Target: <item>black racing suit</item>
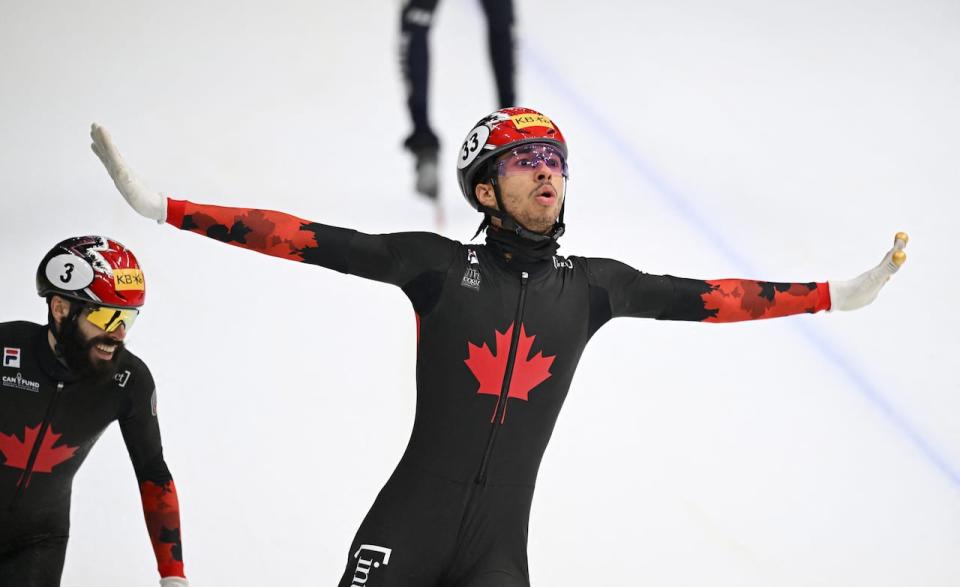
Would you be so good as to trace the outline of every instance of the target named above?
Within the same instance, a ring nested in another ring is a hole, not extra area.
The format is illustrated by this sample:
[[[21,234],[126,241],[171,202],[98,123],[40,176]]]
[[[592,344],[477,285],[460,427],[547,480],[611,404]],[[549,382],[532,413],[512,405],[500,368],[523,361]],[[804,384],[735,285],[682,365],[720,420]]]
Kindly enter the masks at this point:
[[[219,207],[169,200],[168,223],[228,243],[283,258],[309,263],[399,286],[412,303],[417,319],[417,405],[413,432],[403,458],[363,522],[352,545],[340,586],[520,586],[529,585],[526,552],[528,515],[539,465],[580,357],[589,338],[611,318],[623,316],[719,322],[774,317],[829,308],[827,284],[771,283],[737,279],[706,281],[644,274],[612,259],[558,256],[518,265],[506,260],[496,240],[484,245],[466,245],[428,232],[372,235],[315,223],[272,211]]]
[[[0,424],[0,586],[46,587],[59,585],[69,530],[72,479],[100,435],[113,420],[118,421],[138,480],[145,518],[161,576],[184,576],[180,540],[179,510],[175,486],[163,457],[157,416],[154,382],[146,365],[128,350],[120,357],[114,379],[97,384],[78,378],[57,360],[48,342],[47,327],[28,322],[0,322],[0,346],[4,352],[0,361]]]
[[[414,128],[405,145],[414,152],[424,148],[438,148],[438,140],[429,123],[428,112],[429,50],[428,35],[439,0],[405,0],[401,14],[400,60],[402,73],[407,91],[407,105]],[[514,66],[514,15],[513,0],[480,0],[487,20],[487,32],[489,53],[496,84],[500,108],[515,106]]]

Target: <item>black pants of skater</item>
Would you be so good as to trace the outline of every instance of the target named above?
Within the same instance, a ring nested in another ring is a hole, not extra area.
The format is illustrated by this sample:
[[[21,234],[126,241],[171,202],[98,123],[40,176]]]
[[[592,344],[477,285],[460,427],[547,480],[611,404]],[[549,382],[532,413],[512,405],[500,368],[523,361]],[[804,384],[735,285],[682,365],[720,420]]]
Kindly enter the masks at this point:
[[[63,568],[68,537],[64,535],[48,535],[23,540],[17,543],[0,547],[0,586],[21,587],[59,587]]]
[[[407,103],[413,126],[413,132],[406,142],[406,146],[413,150],[438,146],[438,140],[429,123],[427,94],[429,71],[428,34],[432,23],[438,0],[407,0],[401,12],[401,67],[408,94]],[[514,13],[512,0],[480,0],[487,20],[488,44],[498,95],[499,107],[515,106],[514,65],[514,40],[513,35]]]
[[[338,587],[528,587],[527,530],[533,487],[524,485],[489,485],[444,479],[410,464],[401,463],[381,492],[363,522],[351,546],[345,570]]]

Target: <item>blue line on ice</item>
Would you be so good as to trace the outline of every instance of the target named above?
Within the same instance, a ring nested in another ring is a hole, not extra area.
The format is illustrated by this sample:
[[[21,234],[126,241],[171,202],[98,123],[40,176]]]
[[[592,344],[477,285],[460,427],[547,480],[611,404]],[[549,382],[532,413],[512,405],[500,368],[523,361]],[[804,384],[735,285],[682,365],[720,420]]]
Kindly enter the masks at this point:
[[[578,93],[554,67],[534,48],[520,42],[525,62],[533,66],[552,88],[569,101],[584,120],[588,121],[613,149],[629,162],[637,174],[652,186],[677,213],[697,230],[722,255],[746,276],[758,275],[751,262],[730,245],[713,223],[698,212],[695,203],[675,189],[648,164],[626,137],[604,119],[585,97]],[[869,402],[939,470],[956,485],[960,487],[960,473],[884,396],[868,376],[859,369],[824,335],[805,321],[793,320],[792,324],[803,338],[814,347],[823,359],[838,369],[861,395]]]

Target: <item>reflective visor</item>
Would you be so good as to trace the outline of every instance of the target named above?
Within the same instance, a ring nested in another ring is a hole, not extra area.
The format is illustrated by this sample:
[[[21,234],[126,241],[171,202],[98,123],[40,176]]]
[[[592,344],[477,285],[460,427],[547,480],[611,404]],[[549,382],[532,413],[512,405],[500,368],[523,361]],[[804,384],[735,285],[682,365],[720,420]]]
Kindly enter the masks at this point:
[[[498,175],[503,176],[523,174],[534,172],[538,170],[543,166],[551,172],[560,174],[565,178],[569,177],[567,164],[560,150],[552,145],[545,143],[529,143],[518,147],[501,155],[497,161]]]
[[[139,312],[137,309],[123,309],[107,307],[94,307],[85,315],[85,319],[99,328],[107,332],[114,332],[122,323],[127,331],[131,329]]]

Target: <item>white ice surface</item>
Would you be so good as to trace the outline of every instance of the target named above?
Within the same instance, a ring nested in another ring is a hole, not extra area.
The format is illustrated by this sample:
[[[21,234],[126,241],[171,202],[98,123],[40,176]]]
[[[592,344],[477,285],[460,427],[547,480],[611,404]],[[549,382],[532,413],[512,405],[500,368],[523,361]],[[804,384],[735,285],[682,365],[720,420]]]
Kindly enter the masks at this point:
[[[542,467],[530,525],[530,567],[534,585],[783,586],[952,586],[960,584],[960,412],[957,251],[960,222],[960,4],[950,0],[660,2],[520,0],[519,98],[555,118],[570,142],[572,171],[563,253],[615,257],[646,271],[701,278],[742,277],[802,281],[852,277],[879,261],[897,230],[909,231],[908,262],[873,305],[860,312],[721,326],[622,320],[606,325],[587,349]],[[254,254],[143,220],[128,209],[87,147],[90,122],[104,123],[138,173],[155,188],[200,202],[270,208],[371,233],[434,228],[432,211],[413,196],[410,163],[398,146],[408,129],[397,65],[397,2],[183,2],[4,1],[0,3],[0,269],[4,278],[0,320],[46,319],[32,286],[36,262],[51,245],[69,235],[103,232],[131,246],[146,269],[149,302],[128,341],[158,380],[165,453],[180,493],[187,573],[195,586],[335,585],[354,531],[406,445],[414,409],[414,316],[404,294],[387,286]],[[112,426],[76,478],[64,585],[155,585],[156,577],[133,474],[116,426]],[[466,240],[479,220],[456,192],[452,159],[463,134],[495,104],[480,12],[474,0],[443,0],[433,33],[432,117],[443,140],[445,235]]]

